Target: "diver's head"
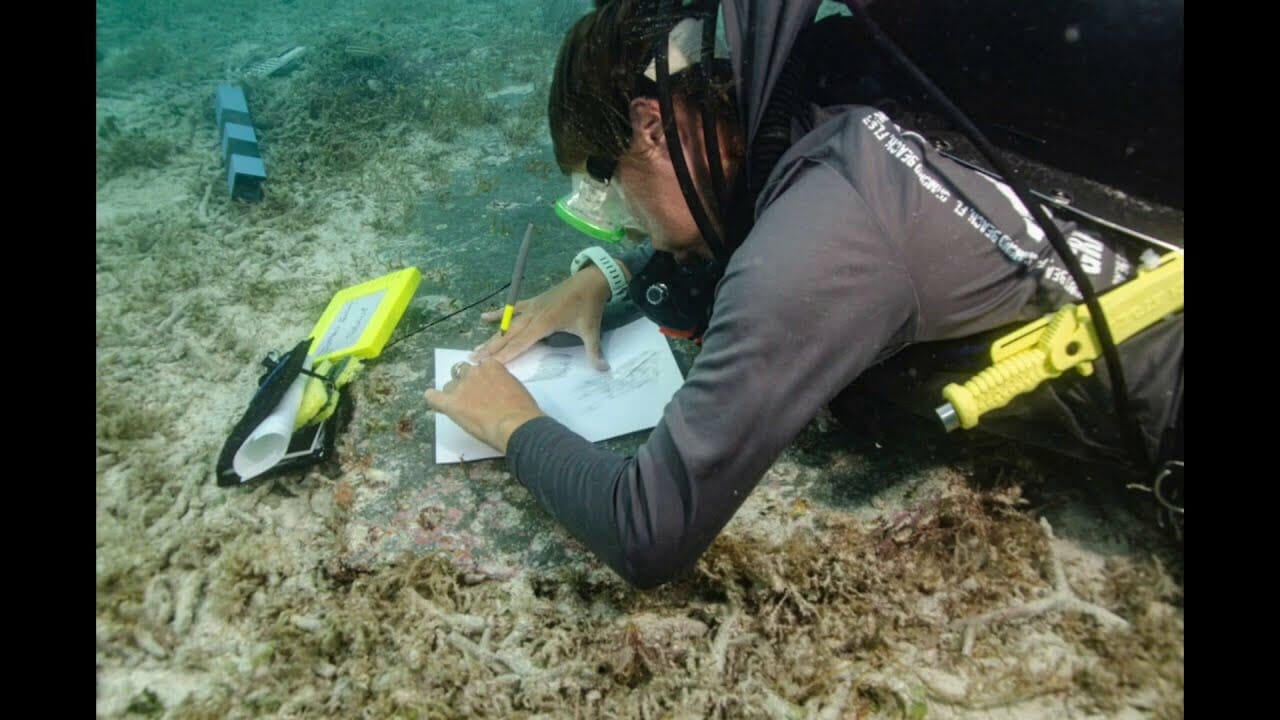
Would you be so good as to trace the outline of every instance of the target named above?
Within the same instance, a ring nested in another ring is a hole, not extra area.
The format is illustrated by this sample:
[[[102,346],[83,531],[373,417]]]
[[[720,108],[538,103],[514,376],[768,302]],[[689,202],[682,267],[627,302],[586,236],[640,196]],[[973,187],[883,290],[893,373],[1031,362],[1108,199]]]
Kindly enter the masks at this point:
[[[702,109],[708,106],[715,115],[725,176],[730,178],[742,162],[743,144],[728,62],[716,60],[709,84],[696,72],[689,71],[699,60],[700,23],[687,17],[662,18],[654,14],[652,0],[598,0],[596,9],[584,16],[568,31],[559,54],[549,94],[548,116],[555,154],[561,171],[573,178],[575,191],[556,205],[561,217],[599,239],[619,239],[627,226],[650,235],[655,248],[679,255],[710,255],[681,192],[668,149],[666,132],[676,130],[703,206],[711,210],[713,224],[719,226],[702,131]],[[653,63],[656,40],[665,33],[671,38],[670,83],[675,123],[670,123],[661,113]]]

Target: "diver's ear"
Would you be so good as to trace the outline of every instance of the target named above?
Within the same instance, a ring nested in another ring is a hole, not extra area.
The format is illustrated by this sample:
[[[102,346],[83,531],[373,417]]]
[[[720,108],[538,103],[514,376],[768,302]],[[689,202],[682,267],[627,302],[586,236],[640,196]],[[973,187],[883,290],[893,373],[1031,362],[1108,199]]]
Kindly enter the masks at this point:
[[[633,129],[633,143],[638,140],[646,145],[656,145],[663,148],[665,142],[663,131],[662,117],[658,101],[653,98],[639,97],[632,100],[629,107],[631,125]]]

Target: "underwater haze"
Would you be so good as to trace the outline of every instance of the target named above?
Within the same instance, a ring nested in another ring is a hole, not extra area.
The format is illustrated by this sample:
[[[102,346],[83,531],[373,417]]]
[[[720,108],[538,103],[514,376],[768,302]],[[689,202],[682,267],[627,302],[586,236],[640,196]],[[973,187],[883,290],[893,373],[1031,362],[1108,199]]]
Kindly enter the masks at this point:
[[[96,82],[96,715],[101,718],[778,718],[1182,717],[1183,625],[1178,566],[1123,508],[1080,489],[1073,470],[997,443],[965,449],[849,443],[828,416],[818,417],[784,453],[691,574],[655,591],[632,590],[559,527],[496,459],[436,466],[434,416],[421,397],[434,378],[434,348],[472,349],[495,332],[479,312],[499,307],[525,228],[535,229],[521,296],[530,298],[565,279],[573,255],[593,241],[558,220],[551,204],[570,189],[553,156],[547,122],[547,88],[564,32],[593,5],[587,0],[153,0],[98,0]],[[219,452],[257,390],[266,357],[304,341],[336,292],[410,266],[422,276],[387,349],[352,380],[343,421],[323,462],[226,488],[214,476]],[[1123,631],[1101,627],[1085,614],[1057,612],[965,632],[964,618],[1065,591],[1137,619]],[[217,108],[254,133],[227,143]],[[671,339],[680,370],[687,371],[698,347]],[[640,432],[603,443],[632,453],[647,437]],[[1025,512],[1033,493],[1053,532]],[[1058,588],[1054,568],[1065,567],[1072,587]]]

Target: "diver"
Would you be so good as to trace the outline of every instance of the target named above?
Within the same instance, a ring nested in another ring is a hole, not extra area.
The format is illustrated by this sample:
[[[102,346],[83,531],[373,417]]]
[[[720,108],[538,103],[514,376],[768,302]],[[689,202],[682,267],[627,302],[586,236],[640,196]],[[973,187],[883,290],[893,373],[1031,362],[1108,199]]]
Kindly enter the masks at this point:
[[[509,331],[487,340],[443,388],[426,391],[426,403],[505,455],[514,475],[567,530],[631,585],[649,589],[691,569],[785,448],[822,409],[856,408],[866,395],[887,396],[924,416],[933,414],[944,382],[973,375],[975,345],[1082,298],[1083,290],[1011,186],[947,157],[922,136],[871,105],[815,105],[797,86],[789,57],[814,19],[820,1],[729,0],[699,3],[599,0],[565,35],[555,68],[547,113],[556,157],[573,190],[556,208],[573,226],[598,238],[640,238],[639,244],[616,257],[595,246],[573,260],[569,278],[542,294],[519,303]],[[579,335],[597,369],[608,368],[599,343],[602,313],[609,302],[635,302],[669,334],[695,339],[701,347],[685,381],[644,444],[629,458],[597,447],[547,416],[503,364],[557,330]],[[1168,438],[1181,432],[1182,315],[1179,311],[1118,345],[1134,427],[1127,428],[1112,403],[1111,373],[1100,361],[1091,376],[1069,373],[983,419],[980,429],[1092,462],[1108,463],[1147,471],[1181,452]],[[1057,222],[1097,293],[1133,278],[1142,260],[1097,234],[1063,220]]]

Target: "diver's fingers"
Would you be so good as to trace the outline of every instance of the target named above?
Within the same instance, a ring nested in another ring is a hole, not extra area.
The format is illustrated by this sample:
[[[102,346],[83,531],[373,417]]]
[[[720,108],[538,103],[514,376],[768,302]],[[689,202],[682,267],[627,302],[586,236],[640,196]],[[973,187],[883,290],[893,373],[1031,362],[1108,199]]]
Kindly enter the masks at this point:
[[[486,311],[481,314],[481,319],[490,322],[496,322],[501,320],[506,307],[505,305],[497,309]],[[524,312],[526,308],[526,301],[520,299],[514,306],[514,313],[519,314]]]
[[[512,341],[525,333],[530,323],[528,317],[518,317],[513,320],[511,325],[506,333],[497,332],[474,350],[470,359],[476,362],[493,356],[508,345]]]
[[[517,330],[514,326],[508,333],[502,346],[492,352],[492,357],[499,362],[505,364],[516,358],[535,343],[542,339],[543,335],[532,331],[527,323]]]
[[[430,408],[438,412],[443,412],[447,415],[450,404],[448,395],[444,390],[432,388],[428,388],[424,394],[424,399]]]
[[[504,335],[500,332],[493,335],[483,343],[475,348],[469,360],[477,362],[491,356],[507,344],[511,338],[511,333]]]
[[[594,322],[589,322],[580,335],[583,340],[588,361],[597,371],[606,371],[610,368],[607,361],[602,355],[600,345],[600,334],[601,318],[597,317]]]

